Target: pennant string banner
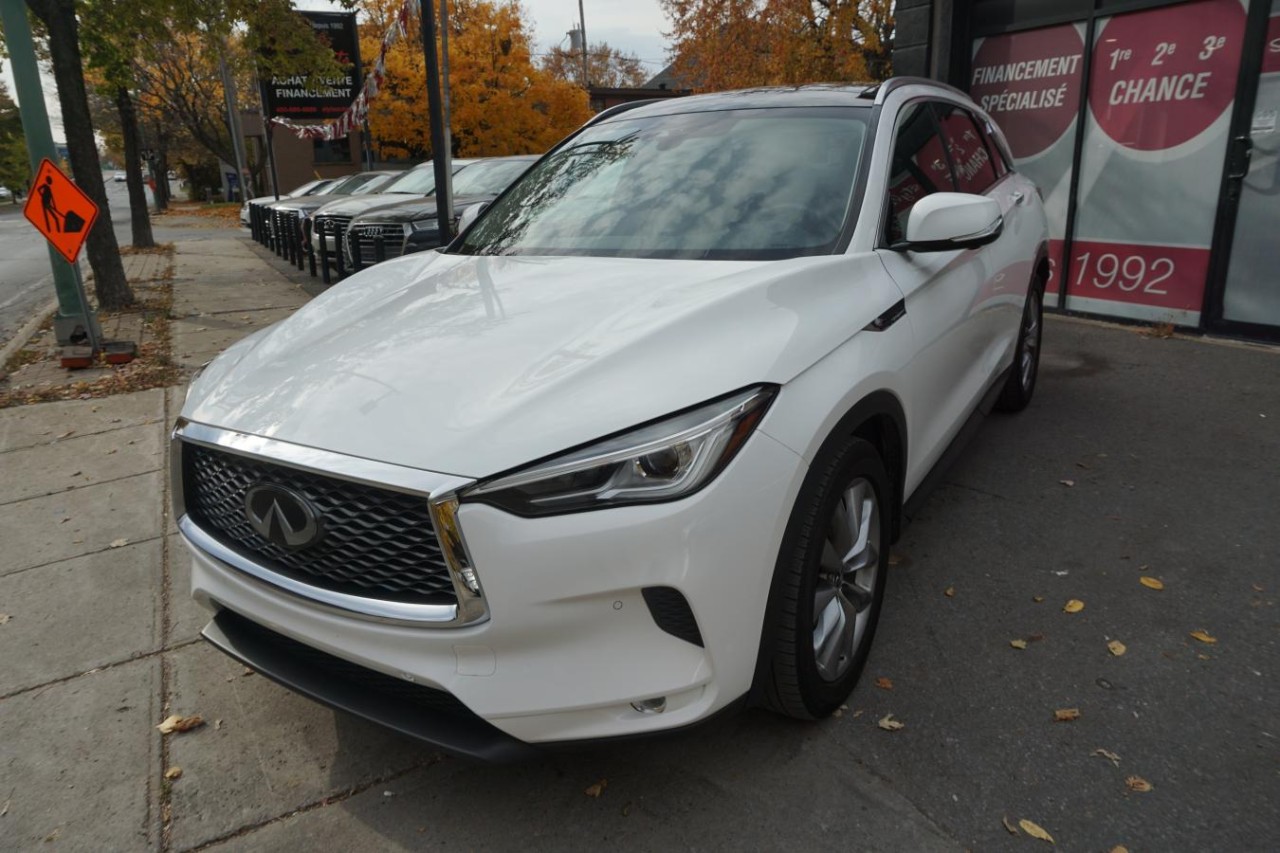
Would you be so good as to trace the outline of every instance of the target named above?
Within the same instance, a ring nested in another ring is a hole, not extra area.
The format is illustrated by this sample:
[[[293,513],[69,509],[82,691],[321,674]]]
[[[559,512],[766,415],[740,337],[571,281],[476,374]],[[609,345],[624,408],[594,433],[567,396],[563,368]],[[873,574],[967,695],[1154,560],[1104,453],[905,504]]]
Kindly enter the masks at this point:
[[[321,139],[327,141],[343,138],[362,126],[367,117],[369,102],[378,95],[385,80],[387,55],[393,45],[408,34],[410,21],[420,12],[420,0],[404,0],[382,40],[378,57],[365,76],[360,91],[343,114],[332,121],[321,124],[308,125],[297,123],[282,117],[272,117],[271,122],[292,131],[298,138]]]

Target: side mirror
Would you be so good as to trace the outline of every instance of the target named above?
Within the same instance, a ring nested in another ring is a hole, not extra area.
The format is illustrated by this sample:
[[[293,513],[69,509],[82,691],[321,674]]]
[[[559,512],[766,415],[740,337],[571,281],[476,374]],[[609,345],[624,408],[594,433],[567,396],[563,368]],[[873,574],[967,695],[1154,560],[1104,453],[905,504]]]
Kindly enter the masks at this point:
[[[456,236],[462,236],[485,209],[490,205],[487,201],[469,206],[461,213],[456,230]]]
[[[945,251],[980,247],[996,240],[1004,227],[1000,205],[995,200],[976,194],[940,192],[927,196],[916,203],[909,213],[904,241],[892,248],[922,252]]]

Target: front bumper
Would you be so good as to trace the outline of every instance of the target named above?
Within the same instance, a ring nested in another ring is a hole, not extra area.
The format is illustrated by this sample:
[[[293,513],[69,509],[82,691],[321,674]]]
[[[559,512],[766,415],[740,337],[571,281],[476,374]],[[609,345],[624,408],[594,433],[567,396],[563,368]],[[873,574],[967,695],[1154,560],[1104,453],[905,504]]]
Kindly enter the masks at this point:
[[[618,737],[684,727],[707,718],[748,692],[754,675],[762,622],[779,543],[805,467],[798,456],[758,430],[727,470],[703,491],[681,501],[526,520],[482,504],[463,504],[458,517],[483,587],[489,618],[483,623],[444,628],[391,622],[339,612],[245,574],[192,545],[194,598],[216,612],[223,608],[293,640],[403,683],[446,692],[499,736],[534,743]],[[675,589],[687,600],[703,642],[702,646],[662,630],[645,599],[645,589]],[[476,752],[429,733],[437,726],[425,711],[413,731],[373,709],[352,709],[339,688],[316,678],[309,689],[274,675],[307,695],[370,717],[454,751]],[[639,710],[631,704],[664,697],[662,713]]]

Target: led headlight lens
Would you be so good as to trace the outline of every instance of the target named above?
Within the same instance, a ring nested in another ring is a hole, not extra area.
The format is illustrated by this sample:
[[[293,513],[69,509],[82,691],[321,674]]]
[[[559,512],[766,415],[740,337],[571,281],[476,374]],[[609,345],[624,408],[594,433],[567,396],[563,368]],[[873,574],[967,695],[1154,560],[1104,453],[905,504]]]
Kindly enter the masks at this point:
[[[520,471],[479,484],[462,495],[463,500],[482,501],[524,516],[547,515],[633,504],[676,500],[698,491],[727,466],[762,418],[777,390],[776,386],[761,386],[742,391],[665,419],[601,441]]]
[[[429,219],[419,220],[410,223],[410,226],[413,231],[438,230],[438,220],[434,218]]]

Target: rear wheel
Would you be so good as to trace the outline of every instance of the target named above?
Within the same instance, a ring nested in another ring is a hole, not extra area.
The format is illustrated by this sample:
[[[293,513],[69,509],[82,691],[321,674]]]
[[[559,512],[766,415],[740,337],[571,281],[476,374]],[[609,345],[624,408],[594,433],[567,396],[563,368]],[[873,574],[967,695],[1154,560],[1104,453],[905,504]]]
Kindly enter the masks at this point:
[[[819,457],[797,499],[779,557],[769,608],[758,686],[766,706],[792,717],[811,719],[829,715],[849,696],[864,666],[873,639],[883,599],[893,506],[891,485],[883,463],[872,443],[851,437]]]
[[[1018,337],[1013,365],[1005,385],[994,407],[999,411],[1016,412],[1025,409],[1032,399],[1037,378],[1042,336],[1042,292],[1038,282],[1033,282],[1027,297]]]

